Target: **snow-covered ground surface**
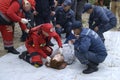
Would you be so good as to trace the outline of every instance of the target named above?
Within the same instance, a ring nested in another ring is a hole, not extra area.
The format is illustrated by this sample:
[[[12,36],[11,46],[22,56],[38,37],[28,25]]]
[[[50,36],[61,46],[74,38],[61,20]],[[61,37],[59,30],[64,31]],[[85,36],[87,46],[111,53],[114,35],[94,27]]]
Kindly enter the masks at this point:
[[[0,58],[0,80],[120,80],[120,41],[120,32],[117,32],[109,31],[104,34],[106,39],[105,44],[107,48],[108,52],[108,56],[105,61],[105,62],[100,64],[99,67],[99,71],[91,74],[87,74],[87,75],[82,73],[82,70],[85,69],[85,66],[80,64],[81,63],[77,60],[71,65],[67,66],[65,69],[61,70],[57,70],[45,67],[46,66],[39,67],[41,68],[36,68],[27,63],[22,60],[21,61],[18,57],[18,55],[14,55],[10,53]],[[18,50],[21,52],[25,50],[25,48],[26,47],[22,46],[17,49]]]

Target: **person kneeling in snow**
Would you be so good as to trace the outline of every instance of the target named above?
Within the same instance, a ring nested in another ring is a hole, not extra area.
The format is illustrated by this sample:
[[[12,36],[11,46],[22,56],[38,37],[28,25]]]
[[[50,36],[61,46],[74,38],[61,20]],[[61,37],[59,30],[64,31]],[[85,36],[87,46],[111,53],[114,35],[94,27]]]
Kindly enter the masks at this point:
[[[76,59],[74,53],[74,46],[73,45],[65,44],[64,44],[62,49],[62,53],[57,49],[55,50],[51,56],[52,58],[50,62],[51,63],[46,62],[46,66],[49,67],[60,70],[61,69],[63,69],[68,65],[72,64],[75,60]]]
[[[53,27],[50,23],[46,23],[41,25],[40,25],[31,29],[29,33],[29,35],[25,43],[26,49],[27,47],[27,52],[23,52],[19,57],[20,59],[24,59],[25,60],[36,67],[39,67],[43,65],[42,58],[48,59],[47,60],[49,63],[51,59],[49,56],[50,56],[52,52],[52,48],[48,45],[49,42],[52,37],[55,38],[58,43],[59,47],[60,50],[62,47],[62,43],[60,38],[58,34],[54,31]]]
[[[103,43],[101,39],[98,35],[97,33],[92,30],[88,28],[82,28],[82,24],[80,22],[77,22],[73,23],[73,26],[71,35],[67,38],[66,42],[73,43],[74,45],[75,55],[81,63],[86,65],[89,67],[83,71],[84,74],[88,74],[93,72],[98,71],[98,67],[96,66],[100,65],[98,64],[104,61],[107,55],[106,49],[104,44]]]

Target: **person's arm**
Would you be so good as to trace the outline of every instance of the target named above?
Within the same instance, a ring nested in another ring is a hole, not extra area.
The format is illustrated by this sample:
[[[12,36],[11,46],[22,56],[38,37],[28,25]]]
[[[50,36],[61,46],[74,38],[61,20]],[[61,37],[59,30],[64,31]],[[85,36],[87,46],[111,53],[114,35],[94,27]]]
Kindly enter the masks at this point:
[[[60,37],[56,32],[55,36],[52,37],[57,41],[57,42],[60,48],[61,47],[62,49],[62,42]]]
[[[85,36],[86,37],[82,37],[82,38],[77,40],[77,44],[75,44],[74,48],[75,46],[75,50],[77,50],[82,53],[86,53],[88,51],[91,44],[91,39],[89,37]]]
[[[68,42],[74,39],[76,39],[76,38],[71,32],[70,35],[69,35],[64,43],[70,43]]]
[[[16,22],[20,22],[21,21],[21,17],[20,17],[16,14],[19,12],[20,8],[20,6],[18,2],[16,1],[14,1],[8,9],[7,11],[7,15],[12,21]]]
[[[89,22],[88,20],[89,27],[90,29],[94,29],[94,26],[92,25],[94,25],[93,22],[94,22],[93,19],[92,15],[89,16]]]
[[[19,24],[21,28],[21,30],[26,30],[27,30],[27,26],[24,24],[20,22],[19,23]],[[27,31],[25,31],[25,32],[26,32]]]

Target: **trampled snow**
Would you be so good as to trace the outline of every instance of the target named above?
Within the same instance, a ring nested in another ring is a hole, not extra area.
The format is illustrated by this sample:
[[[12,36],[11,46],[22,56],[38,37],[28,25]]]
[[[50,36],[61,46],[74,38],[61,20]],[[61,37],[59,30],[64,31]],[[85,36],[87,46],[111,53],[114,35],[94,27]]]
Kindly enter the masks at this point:
[[[21,61],[18,57],[18,55],[16,55],[9,53],[6,55],[0,58],[0,80],[120,80],[120,32],[114,31],[109,31],[105,33],[104,33],[106,41],[105,42],[106,48],[107,46],[108,55],[105,61],[99,65],[99,71],[95,72],[91,74],[84,74],[83,75],[82,70],[86,68],[86,66],[81,64],[80,63],[77,59],[73,64],[66,67],[65,69],[61,70],[56,70],[51,68],[47,68],[47,67],[43,65],[42,67],[38,68],[36,68],[27,63],[22,60]],[[25,46],[20,46],[17,50],[21,52],[25,50]]]

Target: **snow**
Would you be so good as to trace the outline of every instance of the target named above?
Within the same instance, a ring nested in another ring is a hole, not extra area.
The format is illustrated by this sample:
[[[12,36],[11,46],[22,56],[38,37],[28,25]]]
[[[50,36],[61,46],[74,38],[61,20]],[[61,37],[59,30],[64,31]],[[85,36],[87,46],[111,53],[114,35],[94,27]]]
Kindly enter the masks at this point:
[[[82,70],[86,68],[85,65],[81,65],[79,61],[77,60],[71,65],[67,66],[65,69],[61,70],[56,70],[51,68],[47,68],[47,67],[43,65],[42,67],[38,68],[36,68],[27,63],[22,60],[21,61],[18,57],[18,55],[16,55],[9,53],[6,55],[0,58],[0,80],[120,80],[120,47],[120,32],[114,31],[109,31],[105,33],[104,33],[106,41],[105,40],[105,44],[107,48],[108,52],[108,56],[104,62],[99,65],[99,71],[91,74],[84,74],[83,75]],[[25,50],[25,46],[20,46],[17,50],[21,52]]]

